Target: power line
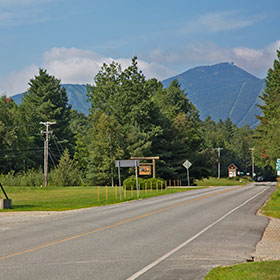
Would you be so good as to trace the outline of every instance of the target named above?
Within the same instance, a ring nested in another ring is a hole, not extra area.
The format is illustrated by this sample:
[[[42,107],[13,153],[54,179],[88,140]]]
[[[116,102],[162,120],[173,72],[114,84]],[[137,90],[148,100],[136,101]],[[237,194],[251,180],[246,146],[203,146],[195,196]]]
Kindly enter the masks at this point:
[[[64,151],[63,147],[60,145],[62,149],[62,153],[59,147],[58,146],[58,142],[56,141],[56,137],[54,137],[54,142],[57,148],[57,152],[58,151],[60,155],[62,155]]]
[[[49,149],[49,152],[50,158],[54,166],[55,166],[55,161],[54,163],[53,155]]]

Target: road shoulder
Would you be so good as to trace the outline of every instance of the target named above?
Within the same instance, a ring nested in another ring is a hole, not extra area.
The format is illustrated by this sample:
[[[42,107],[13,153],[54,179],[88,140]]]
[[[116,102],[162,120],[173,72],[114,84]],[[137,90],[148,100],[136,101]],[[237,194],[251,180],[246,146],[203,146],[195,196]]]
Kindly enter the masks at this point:
[[[256,246],[256,250],[253,256],[255,261],[280,260],[280,233],[279,235],[280,229],[280,219],[272,218],[271,217],[268,225],[265,230],[261,240]]]

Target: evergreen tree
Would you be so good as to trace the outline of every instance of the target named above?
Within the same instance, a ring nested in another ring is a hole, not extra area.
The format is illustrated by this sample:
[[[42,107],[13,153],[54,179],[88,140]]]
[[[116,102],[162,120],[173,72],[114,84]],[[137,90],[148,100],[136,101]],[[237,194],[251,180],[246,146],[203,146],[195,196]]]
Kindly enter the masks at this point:
[[[252,147],[252,138],[253,130],[246,126],[239,128],[234,124],[232,122],[229,118],[224,121],[219,120],[216,124],[211,118],[207,118],[203,123],[204,129],[203,128],[204,142],[205,147],[208,151],[209,155],[208,160],[209,160],[209,164],[212,168],[211,176],[217,176],[217,169],[218,157],[217,148],[221,148],[220,158],[221,166],[221,176],[226,177],[228,173],[228,167],[232,162],[238,167],[239,171],[245,172],[250,172],[251,164],[251,156],[249,148]]]
[[[274,60],[273,69],[269,69],[267,75],[265,82],[266,82],[266,87],[263,93],[261,98],[265,104],[261,106],[259,106],[262,110],[262,116],[257,116],[261,123],[256,129],[256,135],[255,133],[256,143],[256,149],[257,163],[264,167],[265,166],[271,166],[274,170],[276,161],[280,156],[280,145],[279,147],[280,132],[279,128],[280,122],[280,49],[277,52],[277,59]]]
[[[61,157],[57,166],[51,173],[51,183],[56,186],[75,186],[80,185],[81,181],[80,180],[79,171],[75,164],[74,160],[71,159],[70,156],[68,149],[65,149]]]
[[[164,179],[175,179],[180,178],[186,181],[186,171],[182,165],[185,160],[187,159],[193,163],[192,170],[192,176],[197,177],[201,172],[201,167],[195,163],[198,153],[200,152],[202,140],[201,135],[201,122],[199,118],[199,113],[195,106],[188,100],[183,90],[180,89],[180,85],[177,80],[174,80],[167,89],[162,90],[158,90],[154,98],[160,109],[161,114],[161,119],[163,120],[162,127],[164,131],[164,135],[160,138],[160,143],[154,143],[154,150],[158,150],[161,159],[159,167],[161,167],[160,174]]]
[[[58,162],[59,154],[63,152],[62,149],[68,148],[72,153],[74,141],[73,134],[70,128],[70,112],[71,108],[68,104],[68,100],[65,89],[60,86],[60,81],[53,76],[49,75],[46,70],[39,69],[39,75],[30,80],[29,85],[30,86],[27,92],[25,93],[23,101],[19,108],[20,109],[21,125],[25,127],[25,131],[28,136],[29,145],[37,147],[41,149],[41,154],[27,159],[29,165],[36,167],[42,163],[44,140],[45,136],[41,136],[41,131],[46,128],[38,123],[55,120],[56,124],[51,126],[51,130],[53,131],[49,147],[52,158],[54,162]]]
[[[18,124],[18,107],[12,99],[3,95],[0,99],[0,173],[6,173],[12,170],[17,171],[24,167],[24,159],[27,154],[32,155],[33,150],[29,147],[28,149],[23,149],[24,140],[22,127]]]
[[[98,135],[102,135],[102,131],[100,128],[100,120],[105,120],[105,116],[113,121],[118,129],[116,132],[118,136],[115,140],[117,141],[118,150],[122,151],[123,158],[127,159],[133,156],[148,156],[152,155],[152,143],[162,134],[162,130],[158,122],[157,109],[152,98],[152,93],[143,73],[137,69],[137,57],[134,57],[130,66],[126,69],[122,70],[120,65],[114,62],[109,65],[104,64],[95,78],[95,85],[88,85],[88,97],[91,104],[90,116],[92,129]],[[95,179],[99,181],[111,178],[111,173],[105,174],[105,170],[109,170],[113,158],[104,161],[97,156],[98,151],[94,148],[100,141],[104,141],[103,145],[110,145],[110,141],[108,136],[101,138],[96,142],[95,135],[89,139],[90,153],[90,169],[93,170],[98,164],[99,175]],[[104,127],[104,133],[109,133]],[[152,82],[148,84],[152,87]],[[107,157],[105,152],[104,157]],[[100,147],[100,150],[104,149]]]
[[[94,114],[93,119],[94,124],[90,130],[88,137],[90,140],[88,148],[88,161],[86,175],[88,180],[91,185],[103,185],[113,183],[113,179],[117,177],[115,169],[115,160],[123,157],[124,153],[122,147],[121,142],[123,138],[121,134],[121,129],[120,125],[116,120],[113,115],[109,115],[109,116],[102,112],[98,112]]]

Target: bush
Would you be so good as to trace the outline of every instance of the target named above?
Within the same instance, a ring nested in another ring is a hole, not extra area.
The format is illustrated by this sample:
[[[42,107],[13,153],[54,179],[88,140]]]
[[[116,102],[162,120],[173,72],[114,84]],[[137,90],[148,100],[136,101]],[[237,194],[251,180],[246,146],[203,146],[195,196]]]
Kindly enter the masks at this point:
[[[156,189],[158,187],[159,190],[161,188],[161,184],[162,184],[162,188],[165,188],[165,181],[163,179],[159,178],[150,178],[146,180],[147,184],[147,187],[150,188],[151,188],[151,184],[152,185],[152,189]]]
[[[123,186],[126,186],[127,189],[131,189],[131,185],[133,189],[136,190],[136,178],[134,177],[130,177],[128,178],[123,181]],[[138,178],[138,183],[139,189],[143,189],[143,186],[145,189],[145,179],[142,178]]]
[[[0,177],[0,182],[1,182],[3,186],[39,186],[43,184],[44,180],[44,176],[41,169],[38,170],[30,169],[28,171],[24,172],[16,173],[12,171],[7,174],[1,174]]]
[[[44,177],[43,173],[41,169],[37,170],[31,169],[26,172],[27,173],[22,174],[21,178],[20,179],[20,185],[23,186],[38,186],[42,185],[44,181]]]
[[[144,190],[145,190],[147,183],[147,189],[151,189],[151,185],[152,187],[152,189],[156,189],[158,185],[158,189],[160,189],[162,183],[162,187],[165,188],[165,182],[163,179],[159,178],[150,178],[148,179],[138,178],[138,181],[139,189]],[[127,189],[131,189],[131,185],[135,191],[136,189],[136,178],[134,177],[129,177],[123,181],[123,186],[126,186]]]
[[[66,149],[60,159],[57,167],[49,173],[49,181],[50,185],[57,186],[77,186],[81,184],[81,182],[78,168],[76,166],[75,162],[70,157],[70,155],[67,149]]]

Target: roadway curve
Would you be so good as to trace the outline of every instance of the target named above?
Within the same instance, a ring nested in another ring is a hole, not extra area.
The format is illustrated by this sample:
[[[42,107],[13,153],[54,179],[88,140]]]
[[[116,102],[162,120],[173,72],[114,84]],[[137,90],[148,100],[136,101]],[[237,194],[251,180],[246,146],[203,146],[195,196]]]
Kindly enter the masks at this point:
[[[209,270],[218,265],[225,265],[245,261],[250,258],[268,222],[267,218],[255,215],[256,211],[260,208],[275,188],[272,184],[264,183],[238,187],[218,187],[191,191],[115,205],[74,211],[64,215],[59,215],[31,223],[14,225],[7,229],[0,231],[0,271],[1,279],[20,279],[24,280],[43,279],[68,279],[103,279],[150,279],[203,279]]]

